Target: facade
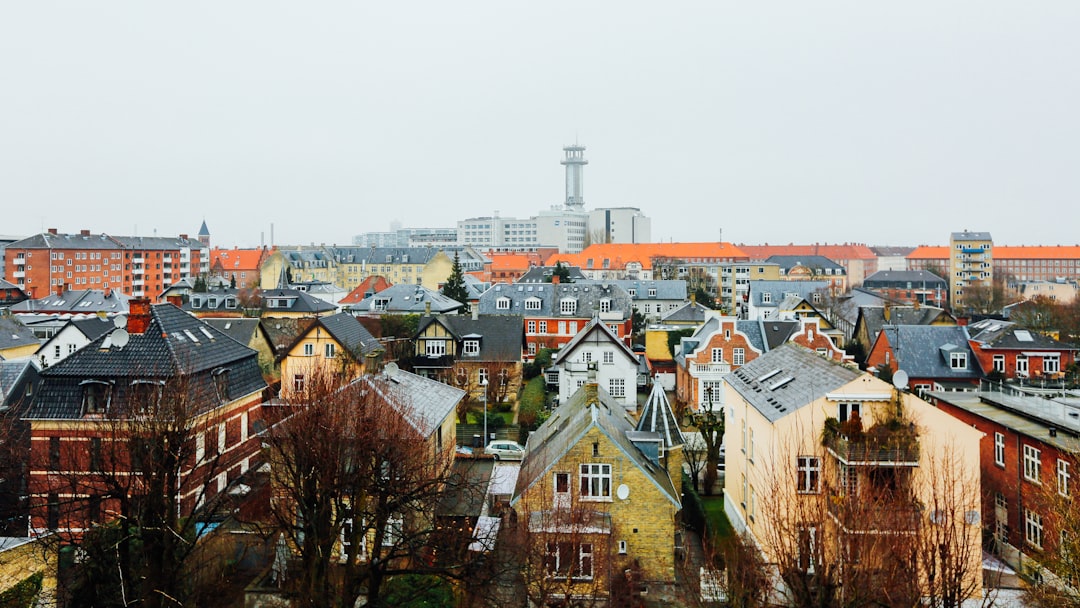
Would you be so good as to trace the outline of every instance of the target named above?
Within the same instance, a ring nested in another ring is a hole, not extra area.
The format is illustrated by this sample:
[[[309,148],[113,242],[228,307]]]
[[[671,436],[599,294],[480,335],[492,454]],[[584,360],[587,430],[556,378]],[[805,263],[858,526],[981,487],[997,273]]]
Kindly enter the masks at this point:
[[[210,251],[210,272],[214,275],[235,283],[237,288],[254,287],[260,286],[260,270],[267,257],[271,254],[271,250],[263,247],[252,249],[227,249],[215,248]]]
[[[1016,288],[1017,292],[1025,299],[1029,300],[1041,297],[1062,304],[1072,303],[1076,299],[1080,285],[1075,281],[1028,281],[1017,283]]]
[[[877,271],[902,271],[907,269],[906,258],[914,251],[915,247],[875,246],[871,246],[870,249],[878,258]]]
[[[948,284],[944,279],[926,270],[883,270],[868,276],[863,283],[863,289],[879,294],[883,297],[901,304],[910,305],[915,303],[943,308],[947,304]]]
[[[964,310],[964,291],[978,288],[990,289],[994,280],[993,265],[994,252],[991,235],[987,232],[972,232],[964,231],[952,233],[950,237],[949,255],[950,301],[955,310]]]
[[[637,428],[622,406],[611,401],[609,395],[594,383],[586,383],[529,437],[511,504],[527,534],[524,559],[532,566],[527,568],[529,595],[541,604],[569,596],[608,599],[622,579],[611,575],[637,566],[642,584],[674,582],[677,515],[682,505],[676,480],[681,479],[681,435],[667,423],[675,419],[660,412],[643,417]]]
[[[297,336],[278,358],[282,381],[281,391],[283,396],[303,395],[314,380],[318,382],[319,376],[333,376],[348,379],[356,378],[377,367],[378,358],[383,351],[382,346],[355,317],[346,313],[339,313],[318,318]]]
[[[748,533],[781,579],[779,587],[786,595],[822,591],[831,585],[843,585],[849,593],[873,593],[895,581],[875,577],[885,572],[889,578],[907,573],[911,587],[926,583],[928,567],[921,551],[904,569],[896,565],[900,549],[939,533],[933,526],[946,520],[958,522],[956,535],[940,540],[950,554],[950,576],[965,579],[964,588],[974,597],[981,591],[981,528],[976,517],[967,515],[979,505],[978,451],[981,433],[910,394],[900,393],[877,378],[826,359],[792,343],[775,349],[729,375],[722,400],[727,418],[724,441],[726,456],[725,510],[736,531]],[[909,591],[917,603],[923,592]],[[930,559],[936,560],[938,551],[929,551]],[[920,505],[935,505],[933,512]]]
[[[26,291],[32,298],[67,290],[114,290],[130,296],[141,297],[159,293],[177,280],[210,273],[209,248],[182,233],[178,238],[92,235],[88,229],[76,234],[61,234],[54,228],[46,232],[11,243],[6,250],[4,277]]]
[[[264,377],[271,381],[279,378],[279,374],[276,368],[274,348],[271,340],[260,319],[248,318],[203,318],[204,322],[240,343],[257,352],[259,365]]]
[[[1066,369],[1076,361],[1076,354],[1080,347],[1065,343],[1005,321],[986,319],[967,326],[970,337],[970,342],[976,361],[984,375],[994,375],[999,379],[1064,380]]]
[[[623,341],[618,338],[606,324],[593,320],[559,351],[553,363],[559,374],[559,400],[564,403],[581,387],[591,381],[605,388],[610,397],[628,411],[637,412],[636,390],[637,386],[638,358]]]
[[[634,207],[616,207],[614,208],[599,208],[591,210],[588,216],[589,234],[591,242],[600,243],[652,243],[651,232],[651,219],[642,213],[641,209]]]
[[[769,257],[765,262],[778,265],[781,278],[788,280],[809,280],[826,281],[830,284],[829,293],[841,294],[847,291],[847,280],[846,271],[843,266],[821,255],[810,255],[806,256],[792,255],[775,255]]]
[[[967,329],[961,326],[909,325],[890,325],[882,328],[867,355],[866,366],[879,370],[888,367],[894,374],[898,369],[907,372],[909,389],[919,394],[934,390],[972,390],[980,383],[981,371],[970,344]]]
[[[438,289],[449,276],[453,263],[453,259],[441,250],[427,247],[390,248],[340,247],[312,246],[300,248],[278,249],[266,258],[260,269],[260,284],[265,289],[281,286],[283,275],[292,283],[316,281],[332,283],[350,292],[370,276],[378,275],[395,284],[422,285],[430,289]]]
[[[645,317],[647,322],[659,320],[660,317],[681,307],[688,302],[687,286],[684,280],[644,280],[616,279],[609,282],[623,288],[631,297],[634,309]]]
[[[396,248],[430,246],[440,248],[454,245],[457,241],[457,230],[453,228],[402,228],[399,223],[397,227],[392,226],[390,231],[384,232],[369,232],[360,234],[353,237],[353,245],[361,247],[390,248]]]
[[[492,404],[505,401],[514,401],[522,384],[522,355],[523,351],[522,318],[516,315],[474,315],[431,315],[420,318],[414,342],[413,368],[418,375],[438,380],[464,390],[469,398],[477,400],[485,399]]]
[[[113,319],[94,316],[81,319],[72,319],[37,349],[36,358],[44,367],[51,367],[83,347],[116,328],[116,324]]]
[[[1067,280],[1080,278],[1080,246],[1012,246],[1002,245],[994,248],[991,262],[993,271],[996,275],[1004,277],[1011,282],[1046,281],[1055,282],[1062,279]],[[949,267],[950,247],[938,246],[921,246],[906,257],[908,270],[925,269],[945,270]]]
[[[40,343],[33,330],[22,323],[18,317],[0,316],[0,360],[5,359],[9,360],[30,357],[37,351]]]
[[[595,318],[603,322],[628,346],[632,332],[632,299],[622,287],[597,281],[568,284],[554,283],[535,284],[494,285],[481,296],[477,305],[480,315],[503,314],[522,315],[525,335],[525,360],[530,361],[542,348],[557,349],[566,344]]]
[[[772,256],[822,256],[837,263],[845,269],[849,286],[854,287],[861,285],[864,278],[878,270],[878,258],[870,248],[863,244],[849,243],[851,244],[775,245],[749,245],[739,244],[738,247],[748,255],[751,262],[763,262]]]
[[[790,318],[790,314],[794,312],[794,307],[784,307],[785,302],[796,305],[804,300],[815,306],[824,304],[831,284],[826,281],[782,281],[751,281],[745,304],[745,318],[752,320],[761,319],[765,320]]]
[[[135,299],[125,328],[115,329],[41,373],[41,385],[23,419],[30,426],[29,483],[31,530],[36,534],[59,530],[75,534],[95,523],[105,523],[123,510],[121,504],[139,495],[145,454],[131,451],[142,444],[125,434],[132,424],[150,430],[157,404],[170,404],[167,411],[182,410],[180,422],[189,430],[187,440],[195,441],[194,464],[181,465],[177,505],[183,515],[194,513],[202,502],[225,490],[250,468],[259,465],[260,444],[256,436],[257,422],[261,420],[262,392],[266,387],[257,364],[257,354],[170,304],[151,305],[147,299]]]
[[[729,243],[717,242],[681,243],[593,244],[577,253],[561,253],[548,258],[544,265],[554,267],[557,263],[580,267],[584,275],[593,280],[615,279],[664,280],[679,279],[688,280],[705,277],[716,264],[744,261],[748,259],[744,252]]]
[[[867,305],[858,307],[858,315],[854,325],[853,340],[862,345],[864,352],[869,352],[883,327],[887,325],[924,325],[953,326],[957,325],[956,319],[942,308],[915,306]]]

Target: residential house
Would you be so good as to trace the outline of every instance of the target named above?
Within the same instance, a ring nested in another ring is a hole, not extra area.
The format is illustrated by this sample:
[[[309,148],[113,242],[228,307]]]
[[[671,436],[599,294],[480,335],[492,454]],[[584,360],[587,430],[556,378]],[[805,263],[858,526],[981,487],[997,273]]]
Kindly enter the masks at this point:
[[[965,290],[970,291],[975,288],[990,289],[994,281],[993,267],[994,249],[991,235],[987,232],[971,232],[965,231],[951,233],[950,237],[948,273],[951,280],[949,300],[954,310],[963,310],[965,306]]]
[[[751,361],[727,376],[721,402],[726,411],[726,481],[724,492],[726,514],[737,532],[746,532],[781,579],[777,585],[783,594],[800,593],[791,581],[812,586],[815,581],[834,577],[831,584],[847,585],[849,593],[861,592],[850,577],[861,570],[874,577],[877,563],[891,578],[904,573],[916,577],[927,570],[916,560],[903,570],[897,568],[892,542],[904,543],[918,529],[955,520],[957,533],[944,545],[963,566],[948,573],[962,578],[978,594],[981,574],[981,528],[969,513],[979,507],[978,448],[982,433],[922,401],[868,374],[827,359],[796,344],[786,344]],[[872,583],[864,578],[861,591],[873,594],[890,582],[877,578]]]
[[[1018,571],[1030,576],[1038,572],[1040,558],[1056,550],[1063,531],[1056,529],[1047,495],[1073,496],[1074,463],[1080,451],[1080,410],[1073,399],[1007,388],[1004,392],[996,390],[969,392],[930,392],[926,398],[943,411],[984,434],[980,449],[982,520],[992,537],[994,552]]]
[[[871,249],[864,244],[849,243],[851,244],[775,245],[751,245],[739,244],[738,247],[747,255],[750,262],[762,262],[773,256],[822,256],[839,264],[845,269],[848,279],[848,284],[853,287],[860,285],[865,277],[877,271],[878,258]]]
[[[944,309],[932,307],[918,306],[899,306],[887,304],[882,306],[870,305],[859,307],[853,337],[854,341],[862,345],[864,352],[869,352],[882,327],[890,325],[957,326],[956,319]]]
[[[321,374],[337,376],[346,379],[356,378],[375,369],[383,349],[378,340],[354,317],[346,312],[319,317],[296,337],[292,343],[278,356],[282,381],[282,396],[304,395],[314,378]]]
[[[1073,302],[1077,295],[1080,285],[1076,281],[1057,280],[1053,281],[1027,281],[1016,284],[1016,291],[1027,301],[1041,296],[1059,304],[1069,304]]]
[[[878,261],[877,267],[878,271],[901,271],[906,270],[906,259],[915,249],[914,247],[900,246],[871,246],[870,249],[877,257]]]
[[[555,248],[540,248],[535,251],[504,251],[488,250],[483,253],[484,261],[482,270],[472,273],[484,282],[493,283],[513,283],[521,281],[527,274],[531,275],[535,267],[544,267],[545,260],[559,251]]]
[[[263,290],[261,294],[262,318],[310,317],[336,313],[337,306],[298,290],[292,289],[274,288]]]
[[[543,348],[557,349],[566,344],[594,318],[606,323],[620,339],[629,345],[632,328],[632,300],[625,290],[608,282],[596,281],[569,283],[495,285],[482,295],[477,306],[481,315],[498,314],[519,314],[523,317],[526,345],[525,359],[530,360]]]
[[[1045,335],[1024,328],[1011,322],[992,319],[986,319],[967,326],[975,359],[984,375],[993,375],[1000,379],[1062,380],[1065,375],[1065,369],[1076,361],[1076,354],[1080,347],[1059,341]]]
[[[136,479],[140,474],[139,465],[130,463],[137,458],[128,452],[137,442],[116,442],[118,435],[127,432],[116,421],[148,406],[156,398],[178,404],[185,412],[182,424],[193,430],[197,461],[181,472],[179,509],[184,516],[194,513],[209,487],[210,496],[225,489],[259,461],[260,443],[256,436],[257,422],[261,420],[262,393],[266,386],[258,367],[257,353],[170,304],[151,305],[148,299],[134,299],[125,327],[113,330],[41,373],[41,384],[23,420],[29,424],[31,440],[29,488],[32,531],[37,534],[53,530],[80,531],[95,522],[104,523],[119,512],[117,489],[106,479]],[[107,466],[103,466],[106,448],[109,454]],[[137,492],[137,485],[129,485],[128,491]]]
[[[274,251],[265,258],[260,268],[260,288],[267,289],[287,286],[282,284],[282,277],[286,277],[286,282],[319,280],[324,281],[335,281],[339,273],[333,253],[324,247],[312,248],[281,248]]]
[[[44,367],[50,367],[76,351],[116,328],[118,322],[122,325],[126,324],[126,320],[121,317],[112,318],[94,316],[85,318],[69,320],[61,329],[37,349],[37,358]]]
[[[412,363],[415,373],[425,377],[436,379],[466,391],[470,398],[478,400],[486,396],[487,402],[515,401],[522,384],[522,358],[523,348],[522,317],[515,315],[479,315],[475,312],[471,315],[429,315],[421,317],[414,341],[415,349]]]
[[[1036,281],[1054,281],[1080,278],[1080,246],[1010,246],[1002,245],[994,247],[991,262],[994,274],[1019,282]],[[918,248],[907,257],[907,269],[928,269],[947,270],[949,266],[950,248],[945,246],[924,246]]]
[[[685,280],[643,280],[617,279],[609,282],[623,288],[631,297],[634,309],[644,316],[647,322],[656,321],[662,316],[679,308],[687,302],[687,285]]]
[[[670,413],[645,414],[637,427],[624,408],[594,382],[588,382],[563,403],[529,438],[511,504],[528,537],[520,557],[532,566],[527,568],[530,596],[545,601],[574,597],[609,598],[615,585],[625,585],[625,578],[611,574],[634,571],[646,587],[653,583],[671,584],[675,579],[676,541],[681,505],[681,437]]]
[[[257,352],[259,365],[264,375],[268,380],[272,380],[279,376],[275,363],[276,358],[273,343],[261,320],[253,318],[202,318],[204,322],[217,329],[222,333]],[[266,323],[274,323],[274,320],[266,319]]]
[[[350,290],[370,275],[377,274],[383,276],[396,285],[421,285],[427,289],[438,290],[451,274],[454,257],[439,249],[428,247],[385,248],[335,247],[330,250],[337,270],[336,279],[327,278],[322,280],[332,281]],[[459,252],[459,260],[464,257],[466,264],[472,257],[469,250]]]
[[[0,446],[7,456],[28,454],[30,450],[29,435],[25,424],[20,419],[29,405],[40,384],[40,369],[31,357],[14,361],[0,360],[0,422],[3,426],[5,434],[0,439]],[[4,536],[25,536],[27,529],[26,485],[29,471],[25,457],[14,458],[0,458],[0,545]],[[0,555],[0,564],[4,559]]]
[[[973,390],[979,383],[981,372],[970,344],[967,329],[962,326],[889,325],[882,328],[867,357],[866,366],[878,370],[887,368],[894,373],[899,369],[907,373],[910,390],[921,393],[932,390]]]
[[[130,297],[115,290],[86,289],[82,290],[60,290],[53,294],[49,293],[39,298],[27,300],[11,307],[12,314],[21,315],[81,315],[86,316],[103,314],[108,315],[127,314]]]
[[[350,292],[331,282],[317,281],[311,281],[295,282],[288,285],[288,288],[295,289],[335,306],[335,310],[341,309],[338,303]]]
[[[823,280],[830,283],[829,291],[833,294],[841,294],[847,291],[847,279],[845,267],[824,256],[818,255],[774,255],[766,259],[766,263],[778,264],[781,278],[787,280]]]
[[[945,279],[926,270],[884,270],[875,273],[864,280],[862,287],[900,304],[909,305],[916,304],[943,307],[947,305],[948,285]]]
[[[0,360],[6,359],[8,360],[31,357],[38,349],[40,342],[32,330],[23,324],[17,317],[9,316],[0,316]]]
[[[666,279],[687,279],[706,276],[705,268],[723,262],[748,261],[747,254],[730,243],[716,242],[694,243],[611,243],[593,244],[578,253],[559,253],[548,258],[545,265],[553,266],[557,263],[580,267],[585,276],[593,280],[616,279],[638,279],[643,280]]]
[[[709,403],[719,403],[723,390],[723,380],[732,370],[767,352],[759,321],[740,321],[734,317],[724,316],[712,311],[706,322],[690,337],[682,339],[676,356],[676,394],[679,403],[697,409]],[[790,327],[784,336],[790,335]]]
[[[464,304],[443,295],[439,291],[415,284],[397,284],[364,299],[356,304],[346,308],[349,313],[358,316],[380,316],[386,314],[453,314],[463,308]]]
[[[846,294],[826,302],[823,311],[833,325],[843,333],[845,345],[853,340],[856,333],[856,326],[861,307],[868,306],[882,307],[891,304],[891,301],[875,293],[856,286]]]
[[[337,302],[338,305],[346,308],[356,304],[369,297],[394,285],[380,275],[371,275],[363,280],[350,292],[343,298]]]
[[[637,411],[636,388],[639,361],[637,355],[605,323],[594,320],[578,333],[573,339],[560,349],[552,363],[559,373],[559,402],[565,402],[581,387],[591,380],[606,388],[608,395],[628,411]]]
[[[833,325],[824,311],[825,300],[820,292],[810,293],[809,298],[789,293],[780,303],[777,308],[777,315],[781,320],[815,321],[820,332],[829,336],[832,341],[839,346],[844,346],[844,333]],[[811,300],[817,303],[812,305]]]
[[[14,284],[0,278],[0,312],[25,300],[29,297],[23,289]]]
[[[271,250],[265,247],[250,249],[241,249],[237,248],[229,249],[215,248],[210,251],[210,273],[215,276],[221,277],[237,287],[244,288],[259,287],[260,276],[260,270],[267,257],[271,254]]]
[[[556,266],[548,266],[538,265],[530,268],[525,272],[516,281],[496,281],[499,282],[526,283],[552,283],[555,274]],[[561,282],[575,282],[592,280],[584,275],[579,267],[575,266],[562,265],[561,268],[565,269],[566,279],[561,279]]]
[[[829,281],[750,281],[744,317],[749,320],[766,319],[784,319],[786,314],[794,313],[792,308],[785,309],[781,306],[787,299],[793,306],[804,300],[816,306],[823,304],[829,289]],[[791,300],[792,296],[797,299]]]

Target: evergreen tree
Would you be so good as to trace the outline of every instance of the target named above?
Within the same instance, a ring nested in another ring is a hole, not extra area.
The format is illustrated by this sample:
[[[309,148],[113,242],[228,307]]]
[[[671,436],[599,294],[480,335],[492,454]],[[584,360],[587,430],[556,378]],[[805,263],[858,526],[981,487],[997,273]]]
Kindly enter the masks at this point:
[[[231,277],[230,282],[230,288],[235,289],[237,284],[236,281],[236,277],[234,273]]]
[[[462,268],[460,263],[459,254],[455,252],[451,273],[441,291],[442,295],[459,302],[464,305],[462,312],[469,313],[470,309],[468,301],[468,291],[465,284]]]

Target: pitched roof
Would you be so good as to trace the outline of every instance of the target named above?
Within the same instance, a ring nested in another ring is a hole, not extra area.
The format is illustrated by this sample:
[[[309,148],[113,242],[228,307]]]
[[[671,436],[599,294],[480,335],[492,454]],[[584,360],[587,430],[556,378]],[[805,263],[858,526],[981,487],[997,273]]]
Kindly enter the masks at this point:
[[[215,266],[219,261],[223,270],[227,272],[234,271],[247,271],[252,270],[257,271],[268,251],[264,249],[235,249],[215,248],[210,253],[211,266]]]
[[[722,242],[691,242],[687,243],[658,243],[618,244],[614,243],[594,244],[575,254],[563,253],[554,254],[545,261],[545,266],[553,266],[559,262],[580,267],[584,270],[617,269],[624,269],[627,263],[635,262],[641,265],[642,270],[649,271],[653,270],[653,260],[657,258],[716,261],[735,261],[747,259],[747,253],[730,243]]]
[[[341,305],[347,305],[356,304],[368,297],[393,286],[386,278],[380,275],[370,275],[362,281],[348,294],[338,302]]]
[[[11,307],[13,313],[95,314],[102,312],[109,314],[126,314],[131,296],[123,294],[116,290],[110,290],[108,296],[104,290],[88,290],[65,290],[58,294],[49,294],[41,298],[26,300]]]
[[[979,368],[968,341],[969,337],[966,328],[962,326],[905,325],[898,326],[884,326],[875,341],[885,339],[891,347],[897,368],[905,371],[912,378],[929,378],[946,381],[951,380],[970,380],[979,378]],[[953,352],[966,354],[966,367],[962,369],[952,369],[950,359]]]
[[[113,319],[96,316],[86,318],[69,320],[69,324],[77,329],[91,341],[95,340],[116,327]]]
[[[933,273],[925,270],[881,270],[866,277],[863,282],[863,287],[868,289],[879,286],[889,286],[896,283],[911,283],[913,287],[932,288],[947,286],[946,280]]]
[[[18,384],[23,376],[31,369],[37,370],[37,365],[33,358],[26,358],[18,360],[4,360],[0,359],[0,410],[4,406],[8,406],[13,405],[7,401],[14,396],[11,392]]]
[[[663,468],[652,462],[628,437],[628,433],[637,432],[633,420],[626,414],[625,409],[602,389],[593,383],[581,387],[529,436],[512,502],[516,503],[524,492],[535,484],[575,446],[590,429],[595,428],[609,439],[627,459],[627,465],[637,467],[666,498],[676,505],[680,505],[680,494]]]
[[[860,376],[859,372],[825,358],[810,350],[793,343],[787,343],[751,361],[730,373],[726,378],[727,383],[768,420],[773,422],[817,400],[828,392],[833,391],[851,382]]]
[[[987,241],[992,240],[991,234],[988,232],[971,232],[966,230],[961,232],[952,232],[950,235],[951,240],[968,241]]]
[[[772,255],[764,262],[777,264],[785,273],[796,267],[801,266],[816,270],[824,271],[826,269],[832,269],[835,274],[843,274],[845,268],[831,259],[822,255]]]
[[[752,304],[758,307],[778,307],[789,294],[794,294],[800,298],[807,299],[812,293],[829,289],[830,285],[829,281],[820,281],[816,280],[804,281],[767,280],[763,281],[750,281],[749,297]],[[770,294],[770,302],[764,302],[762,294]]]
[[[919,246],[905,257],[909,260],[947,260],[950,256],[949,246]]]
[[[1062,342],[1037,332],[1028,330],[1011,322],[992,319],[985,319],[968,325],[968,331],[971,336],[971,340],[996,349],[1045,350],[1056,350],[1060,351],[1077,350],[1077,346]]]
[[[216,328],[224,334],[235,340],[239,343],[246,346],[251,343],[253,335],[258,331],[260,324],[260,319],[254,318],[202,318],[204,322]]]
[[[442,251],[438,249],[429,247],[334,247],[328,248],[335,262],[353,264],[425,264]]]
[[[198,236],[208,236],[210,235],[205,219],[204,219],[198,232]]]
[[[619,286],[632,294],[632,298],[637,301],[654,299],[661,300],[687,300],[687,285],[685,280],[651,280],[615,279],[608,282]]]
[[[665,323],[669,322],[676,323],[699,323],[704,321],[708,313],[711,309],[700,304],[696,302],[688,302],[669,312],[661,317],[661,323]]]
[[[458,356],[461,360],[476,361],[520,362],[522,358],[523,340],[523,318],[519,315],[479,315],[475,319],[468,315],[437,315],[421,317],[418,326],[417,336],[421,334],[430,324],[437,323],[443,326],[458,342],[468,338],[478,339],[480,349],[477,356]]]
[[[640,417],[636,426],[636,430],[646,432],[653,432],[659,434],[663,440],[665,449],[669,449],[673,447],[684,445],[686,441],[679,427],[678,421],[671,407],[664,389],[660,382],[655,382],[643,409]]]
[[[887,308],[883,306],[864,306],[859,308],[859,317],[866,328],[867,336],[874,340],[882,328],[887,325],[920,325],[929,326],[943,316],[949,315],[943,309],[929,306],[891,306]],[[889,319],[885,318],[888,309]]]
[[[637,363],[637,356],[625,343],[616,336],[606,324],[594,319],[575,335],[567,344],[560,348],[558,359],[559,362],[571,360],[570,356],[577,347],[585,343],[591,343],[595,344],[607,342],[617,346],[621,354],[633,362]]]
[[[25,346],[39,344],[39,341],[31,329],[25,326],[18,318],[11,316],[0,316],[0,350],[5,350]]]
[[[611,312],[622,312],[627,319],[632,312],[632,300],[625,290],[611,282],[599,281],[581,281],[576,283],[561,284],[496,284],[481,295],[478,304],[480,314],[522,314],[532,317],[550,317],[589,318],[600,309],[601,300],[608,299]],[[560,313],[561,300],[570,298],[576,301],[575,313],[571,315],[564,315]],[[499,308],[498,303],[501,298],[510,299],[509,308]],[[538,301],[538,308],[526,308],[526,300]]]
[[[424,437],[430,436],[441,424],[444,420],[456,410],[457,405],[465,395],[465,391],[400,369],[394,364],[388,364],[381,373],[367,374],[353,381],[352,385],[359,384],[378,393],[385,402],[406,409],[402,413]]]
[[[865,244],[852,244],[774,245],[753,245],[739,244],[738,247],[748,255],[751,261],[763,261],[772,256],[796,256],[819,255],[834,261],[855,259],[860,260],[871,260],[877,257]]]
[[[293,343],[315,323],[315,317],[301,318],[283,318],[269,317],[260,320],[266,332],[272,348],[276,355],[280,355],[288,350]]]
[[[321,326],[350,353],[359,358],[382,349],[381,343],[352,315],[343,312],[332,315],[318,318],[316,324]]]
[[[554,274],[555,266],[536,266],[531,268],[515,281],[515,283],[552,283],[551,278]],[[564,266],[568,272],[569,280],[563,282],[577,282],[587,279],[578,266]]]
[[[405,313],[425,313],[430,303],[430,312],[437,313],[449,313],[461,309],[464,304],[443,295],[437,291],[426,288],[420,285],[399,284],[390,287],[364,299],[358,303],[349,307],[354,313],[374,312]]]
[[[36,394],[26,417],[38,419],[68,419],[81,417],[81,381],[96,380],[112,383],[117,394],[115,400],[124,401],[132,379],[164,380],[184,376],[190,379],[190,390],[196,402],[213,408],[218,402],[212,376],[213,371],[228,369],[229,394],[234,398],[261,390],[266,386],[258,366],[256,351],[238,343],[213,327],[169,304],[151,305],[149,325],[142,334],[129,334],[127,343],[121,347],[113,343],[113,332],[104,335],[42,372],[42,386]]]
[[[269,311],[284,310],[289,312],[310,313],[314,314],[330,312],[338,310],[335,305],[296,289],[270,289],[262,291],[263,311]],[[282,300],[288,300],[290,305],[286,307],[274,307],[269,305],[269,299]]]

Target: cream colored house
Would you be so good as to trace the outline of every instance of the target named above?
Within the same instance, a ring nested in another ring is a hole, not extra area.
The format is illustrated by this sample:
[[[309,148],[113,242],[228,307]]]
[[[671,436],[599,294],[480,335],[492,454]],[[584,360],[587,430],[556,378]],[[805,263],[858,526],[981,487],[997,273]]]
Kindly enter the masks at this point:
[[[983,434],[917,398],[867,374],[818,356],[815,352],[790,342],[729,373],[724,389],[726,465],[725,510],[735,529],[748,532],[779,578],[781,594],[835,593],[867,595],[866,601],[897,602],[899,597],[915,600],[947,592],[964,598],[981,593],[981,547],[979,447]],[[935,586],[927,573],[936,567]],[[958,581],[950,585],[940,584],[946,579]]]

